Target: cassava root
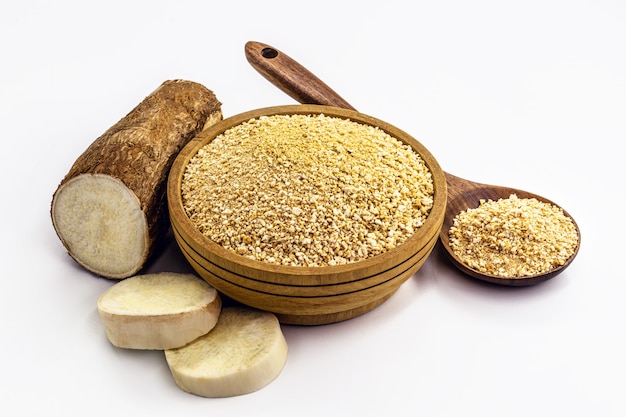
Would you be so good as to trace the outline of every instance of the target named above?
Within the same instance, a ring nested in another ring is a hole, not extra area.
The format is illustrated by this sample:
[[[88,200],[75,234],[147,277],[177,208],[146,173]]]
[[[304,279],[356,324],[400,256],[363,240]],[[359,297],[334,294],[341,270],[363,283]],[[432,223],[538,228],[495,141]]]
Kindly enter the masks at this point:
[[[100,136],[79,156],[54,193],[51,206],[52,223],[58,236],[71,257],[79,264],[96,275],[114,279],[122,279],[132,276],[142,269],[160,239],[169,228],[166,201],[166,182],[172,163],[182,148],[199,132],[222,119],[221,104],[212,91],[198,83],[182,80],[167,80],[124,117]]]

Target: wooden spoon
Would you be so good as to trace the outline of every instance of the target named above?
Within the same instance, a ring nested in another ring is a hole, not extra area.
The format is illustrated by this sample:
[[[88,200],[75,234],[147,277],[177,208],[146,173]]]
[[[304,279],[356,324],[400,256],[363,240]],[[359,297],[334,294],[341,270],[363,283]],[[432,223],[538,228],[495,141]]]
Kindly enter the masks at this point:
[[[448,187],[448,198],[446,212],[439,238],[451,262],[462,271],[472,277],[492,283],[511,286],[526,286],[545,281],[559,274],[569,266],[577,255],[580,245],[580,231],[574,219],[564,210],[565,215],[571,218],[578,232],[578,243],[574,253],[564,264],[545,273],[517,278],[504,278],[499,276],[486,274],[469,267],[461,261],[451,248],[448,233],[455,217],[462,211],[479,206],[481,200],[495,200],[509,198],[511,194],[515,194],[520,198],[533,198],[557,206],[555,203],[541,196],[525,191],[508,187],[483,184],[463,179],[444,171]],[[253,67],[270,82],[299,102],[305,104],[320,104],[351,109],[355,109],[326,84],[299,63],[275,48],[262,43],[250,41],[245,46],[246,58]]]

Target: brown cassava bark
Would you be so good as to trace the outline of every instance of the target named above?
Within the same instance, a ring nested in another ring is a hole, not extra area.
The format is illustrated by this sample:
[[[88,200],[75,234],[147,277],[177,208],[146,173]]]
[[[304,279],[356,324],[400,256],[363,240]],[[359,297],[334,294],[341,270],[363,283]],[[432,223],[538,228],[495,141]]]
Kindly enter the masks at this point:
[[[163,83],[137,106],[93,142],[77,159],[54,193],[51,214],[56,232],[71,256],[83,266],[97,274],[109,278],[126,278],[139,270],[153,251],[155,244],[169,228],[166,201],[166,186],[168,173],[174,160],[182,148],[205,127],[213,124],[222,119],[221,104],[212,91],[198,83],[182,80],[168,80]],[[91,268],[88,261],[77,258],[56,222],[55,201],[58,194],[69,181],[83,175],[88,176],[104,175],[117,179],[136,196],[147,223],[145,254],[134,270],[125,271],[121,277],[119,272],[111,273],[102,268]]]

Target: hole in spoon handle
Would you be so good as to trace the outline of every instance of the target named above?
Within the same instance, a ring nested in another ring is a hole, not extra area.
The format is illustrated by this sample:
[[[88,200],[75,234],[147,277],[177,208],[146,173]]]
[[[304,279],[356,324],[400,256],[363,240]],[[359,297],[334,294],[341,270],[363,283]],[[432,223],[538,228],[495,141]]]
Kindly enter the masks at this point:
[[[277,49],[262,43],[251,41],[245,44],[245,54],[248,61],[258,72],[273,84],[300,103],[307,104],[320,104],[355,110],[352,106],[316,76],[297,62]]]
[[[263,58],[270,59],[276,58],[278,56],[278,52],[276,49],[269,47],[265,48],[264,47],[261,51],[261,54]]]

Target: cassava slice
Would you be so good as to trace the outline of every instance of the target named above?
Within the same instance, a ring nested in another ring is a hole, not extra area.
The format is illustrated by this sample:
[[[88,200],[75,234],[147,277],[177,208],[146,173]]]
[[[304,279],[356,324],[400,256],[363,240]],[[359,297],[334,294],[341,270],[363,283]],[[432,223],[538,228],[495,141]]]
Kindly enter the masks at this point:
[[[155,244],[169,228],[166,201],[166,183],[170,168],[181,149],[200,131],[222,119],[221,104],[212,91],[198,83],[182,80],[167,80],[124,117],[95,140],[77,159],[54,193],[51,206],[51,217],[56,233],[72,258],[91,272],[107,278],[122,279],[136,274],[154,251]]]
[[[139,275],[125,279],[113,285],[100,296],[97,303],[98,311],[105,328],[106,334],[110,342],[117,347],[132,349],[162,350],[180,347],[209,332],[216,325],[221,309],[222,303],[219,293],[205,281],[192,274],[170,273],[162,273]]]
[[[259,390],[275,379],[281,372],[287,359],[288,347],[278,320],[273,314],[246,307],[231,306],[223,308],[216,326],[207,334],[180,348],[165,351],[166,360],[176,383],[182,390],[202,397],[229,397],[246,394]]]

